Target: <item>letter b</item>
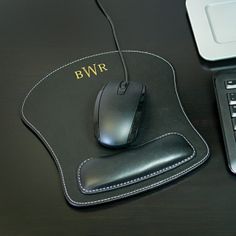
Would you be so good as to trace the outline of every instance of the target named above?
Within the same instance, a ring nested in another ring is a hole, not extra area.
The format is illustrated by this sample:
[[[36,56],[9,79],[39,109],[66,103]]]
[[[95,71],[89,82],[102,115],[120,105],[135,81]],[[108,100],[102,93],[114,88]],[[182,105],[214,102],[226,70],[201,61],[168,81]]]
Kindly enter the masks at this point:
[[[77,70],[79,71],[75,71],[76,78],[79,79],[83,78],[83,74],[81,70]]]

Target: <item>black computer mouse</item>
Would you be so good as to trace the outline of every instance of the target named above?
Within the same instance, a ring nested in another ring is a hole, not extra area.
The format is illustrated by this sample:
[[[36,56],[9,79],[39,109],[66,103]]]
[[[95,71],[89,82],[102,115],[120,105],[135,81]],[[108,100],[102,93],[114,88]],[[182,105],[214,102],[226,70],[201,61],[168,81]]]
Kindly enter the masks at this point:
[[[103,87],[99,92],[96,99],[94,113],[95,135],[99,143],[107,147],[114,148],[122,148],[127,146],[134,141],[137,135],[140,124],[141,117],[145,94],[146,89],[144,85],[140,83],[131,81],[128,82],[124,81],[113,81],[115,82],[110,82]]]

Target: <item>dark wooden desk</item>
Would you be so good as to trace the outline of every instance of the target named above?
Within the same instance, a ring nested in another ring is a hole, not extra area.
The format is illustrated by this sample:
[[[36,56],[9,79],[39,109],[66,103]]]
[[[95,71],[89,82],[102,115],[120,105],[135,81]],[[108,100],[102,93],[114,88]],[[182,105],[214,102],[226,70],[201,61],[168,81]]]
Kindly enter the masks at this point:
[[[208,162],[188,176],[163,188],[121,201],[87,209],[77,209],[69,206],[64,198],[58,172],[54,163],[46,149],[40,142],[21,122],[19,112],[24,96],[37,81],[52,70],[68,62],[84,56],[115,49],[109,25],[92,0],[63,1],[59,0],[25,1],[10,1],[2,0],[0,4],[0,60],[1,118],[0,199],[0,236],[95,235],[156,235],[208,235],[231,236],[236,235],[235,217],[236,213],[236,177],[228,171],[225,161],[225,154],[210,71],[204,69],[199,60],[186,13],[184,0],[175,1],[171,0],[129,0],[125,1],[103,0],[104,4],[109,11],[116,25],[122,49],[134,49],[152,52],[160,55],[170,61],[176,69],[179,93],[186,112],[193,123],[207,141],[211,150],[211,156]]]

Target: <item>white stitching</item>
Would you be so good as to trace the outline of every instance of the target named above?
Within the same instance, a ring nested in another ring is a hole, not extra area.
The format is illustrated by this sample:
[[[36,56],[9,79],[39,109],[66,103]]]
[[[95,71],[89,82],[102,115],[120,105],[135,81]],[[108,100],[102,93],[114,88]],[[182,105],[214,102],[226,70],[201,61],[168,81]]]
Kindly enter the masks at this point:
[[[200,165],[206,160],[209,155],[209,148],[206,142],[190,121],[185,112],[182,105],[178,94],[175,73],[174,69],[171,63],[162,57],[152,53],[136,50],[121,50],[124,52],[131,53],[135,53],[146,54],[160,59],[167,63],[170,67],[172,71],[174,79],[174,86],[176,95],[181,109],[185,117],[193,129],[204,143],[206,147],[207,151],[205,156],[198,162],[194,164],[188,168],[174,175],[155,183],[123,194],[119,194],[114,196],[102,199],[91,201],[82,202],[78,202],[72,199],[68,194],[62,169],[59,161],[56,154],[42,134],[38,131],[36,127],[34,127],[26,117],[23,110],[26,100],[34,89],[47,78],[52,74],[61,69],[74,63],[90,58],[103,55],[117,53],[116,51],[105,52],[88,56],[83,58],[78,59],[74,61],[64,65],[56,69],[47,75],[35,84],[28,93],[25,98],[22,104],[21,111],[22,118],[25,123],[38,135],[48,148],[52,155],[55,161],[60,173],[62,182],[64,188],[63,189],[66,197],[71,204],[75,206],[85,206],[90,205],[97,204],[123,198],[127,196],[130,196],[135,194],[161,185],[179,177],[198,167]]]
[[[172,133],[167,133],[152,140],[147,142],[147,143],[151,142],[155,140],[162,139],[167,136],[172,135],[178,135],[184,138],[193,150],[192,154],[183,160],[180,161],[176,163],[166,167],[162,169],[143,176],[124,182],[118,183],[120,184],[111,185],[106,187],[98,188],[91,190],[84,188],[81,181],[81,169],[84,165],[84,164],[93,159],[93,158],[86,159],[86,160],[82,162],[78,169],[78,181],[82,192],[87,193],[94,193],[108,191],[119,188],[125,186],[129,185],[142,181],[166,172],[169,170],[173,169],[184,163],[188,161],[194,157],[196,152],[193,146],[185,136],[179,133],[175,132],[170,132]],[[144,144],[140,145],[138,146],[143,146]],[[133,147],[136,148],[138,147]]]

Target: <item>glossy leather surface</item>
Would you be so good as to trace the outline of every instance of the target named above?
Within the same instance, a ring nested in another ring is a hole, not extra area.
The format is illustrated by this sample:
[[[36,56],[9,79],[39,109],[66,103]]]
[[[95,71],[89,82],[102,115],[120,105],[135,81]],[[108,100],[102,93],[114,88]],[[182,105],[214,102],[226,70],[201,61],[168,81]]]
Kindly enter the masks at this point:
[[[97,192],[108,191],[117,188],[136,183],[161,174],[170,170],[186,162],[194,157],[195,151],[191,144],[182,135],[175,133],[170,133],[157,138],[151,141],[139,146],[117,154],[104,157],[87,159],[80,166],[78,172],[78,178],[81,191],[88,194],[92,194]]]

